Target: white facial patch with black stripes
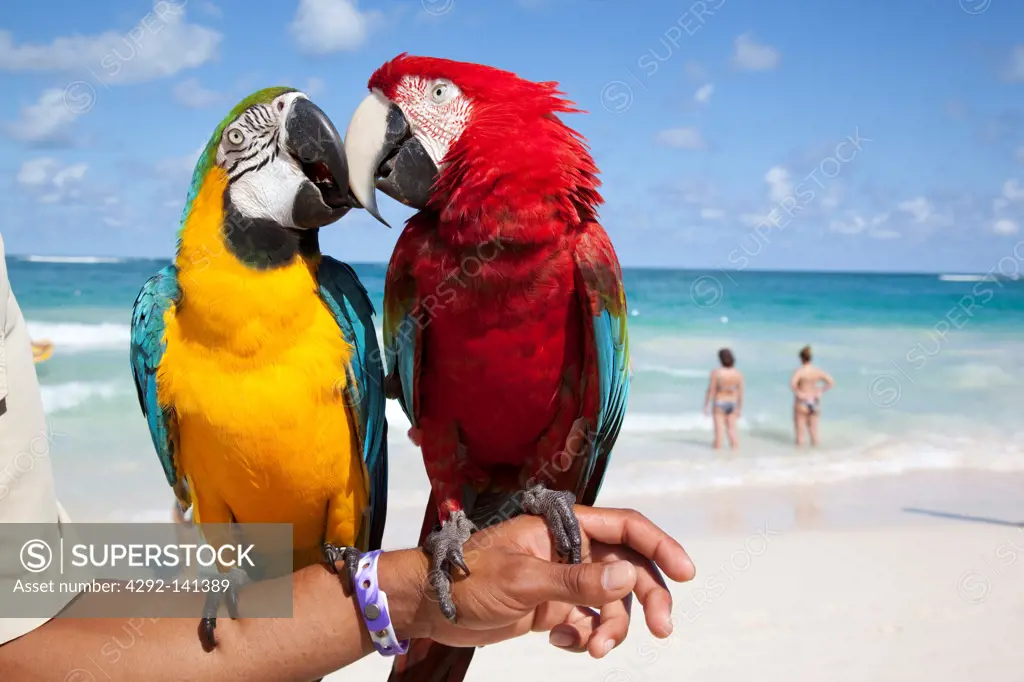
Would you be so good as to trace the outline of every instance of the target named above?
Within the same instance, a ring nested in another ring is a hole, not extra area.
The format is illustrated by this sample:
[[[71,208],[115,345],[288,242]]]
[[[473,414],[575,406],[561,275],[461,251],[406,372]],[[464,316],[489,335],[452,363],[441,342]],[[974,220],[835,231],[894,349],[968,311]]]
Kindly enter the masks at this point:
[[[294,100],[306,97],[298,91],[281,95],[268,104],[259,104],[249,108],[223,131],[217,154],[217,164],[227,172],[229,181],[229,195],[232,203],[244,216],[254,219],[266,219],[286,227],[295,227],[293,219],[293,205],[301,185],[308,180],[298,163],[284,148],[284,122]]]

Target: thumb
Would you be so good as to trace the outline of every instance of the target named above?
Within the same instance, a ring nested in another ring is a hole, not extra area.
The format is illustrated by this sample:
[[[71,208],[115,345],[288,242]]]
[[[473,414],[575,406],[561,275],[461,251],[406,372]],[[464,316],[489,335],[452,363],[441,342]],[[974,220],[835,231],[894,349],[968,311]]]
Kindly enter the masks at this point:
[[[636,583],[637,574],[632,562],[624,561],[574,564],[564,564],[545,561],[531,557],[522,570],[519,579],[510,586],[510,592],[525,605],[531,608],[544,603],[554,601],[583,606],[600,607],[620,599],[631,593]]]

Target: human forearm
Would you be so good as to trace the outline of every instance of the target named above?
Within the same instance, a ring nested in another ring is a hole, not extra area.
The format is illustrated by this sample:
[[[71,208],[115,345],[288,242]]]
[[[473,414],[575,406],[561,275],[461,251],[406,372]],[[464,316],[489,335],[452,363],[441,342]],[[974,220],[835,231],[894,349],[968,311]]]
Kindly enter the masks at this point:
[[[253,682],[314,679],[346,666],[374,650],[355,601],[343,591],[338,579],[321,566],[314,566],[281,580],[293,580],[293,616],[288,619],[249,618],[219,619],[216,634],[221,646],[209,655],[202,650],[196,633],[197,620],[176,618],[95,619],[75,616],[95,611],[99,601],[119,596],[97,593],[82,595],[59,618],[0,648],[0,668],[17,680],[87,679],[126,680],[248,680]],[[421,550],[382,553],[378,569],[381,589],[388,594],[390,616],[400,639],[428,635],[428,627],[421,621],[427,561]],[[246,598],[257,599],[259,591],[270,588],[257,583],[242,591],[240,599],[243,615]],[[202,613],[202,598],[196,597],[196,614]],[[70,674],[77,669],[84,670],[76,677]]]

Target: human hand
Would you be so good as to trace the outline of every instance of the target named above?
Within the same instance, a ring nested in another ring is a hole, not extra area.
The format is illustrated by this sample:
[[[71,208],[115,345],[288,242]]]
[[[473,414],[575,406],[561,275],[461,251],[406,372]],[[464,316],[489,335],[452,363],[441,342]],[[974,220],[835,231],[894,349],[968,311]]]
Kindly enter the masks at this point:
[[[510,639],[532,631],[549,631],[551,643],[569,651],[586,652],[600,659],[625,638],[630,620],[629,605],[634,593],[644,608],[647,626],[657,638],[670,636],[672,599],[658,568],[678,583],[692,580],[696,569],[681,545],[637,511],[575,506],[583,540],[583,563],[575,566],[556,562],[560,561],[544,521],[534,516],[521,516],[473,534],[463,549],[470,576],[454,575],[453,595],[459,616],[455,624],[445,620],[428,584],[416,614],[416,637],[426,637],[451,646],[479,646]]]

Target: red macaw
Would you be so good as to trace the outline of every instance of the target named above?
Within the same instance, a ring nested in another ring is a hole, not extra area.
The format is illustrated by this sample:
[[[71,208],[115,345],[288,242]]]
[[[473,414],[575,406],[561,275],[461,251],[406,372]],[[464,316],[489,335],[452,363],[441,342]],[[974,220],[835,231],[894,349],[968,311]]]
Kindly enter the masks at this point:
[[[398,239],[385,279],[384,325],[389,395],[398,399],[413,426],[409,436],[420,446],[432,490],[420,540],[438,570],[449,576],[453,565],[467,572],[461,548],[473,530],[502,519],[501,507],[514,498],[525,512],[544,516],[561,555],[579,563],[582,539],[572,503],[593,505],[624,416],[629,392],[627,310],[620,266],[606,232],[597,221],[599,173],[582,136],[564,124],[556,114],[579,111],[561,96],[556,83],[536,83],[488,66],[403,54],[380,67],[369,80],[370,95],[358,106],[347,131],[345,144],[353,195],[379,221],[374,186],[417,210]],[[392,679],[462,680],[473,649],[452,650],[422,641],[395,665]],[[452,620],[456,614],[447,579],[435,585],[442,611]]]

